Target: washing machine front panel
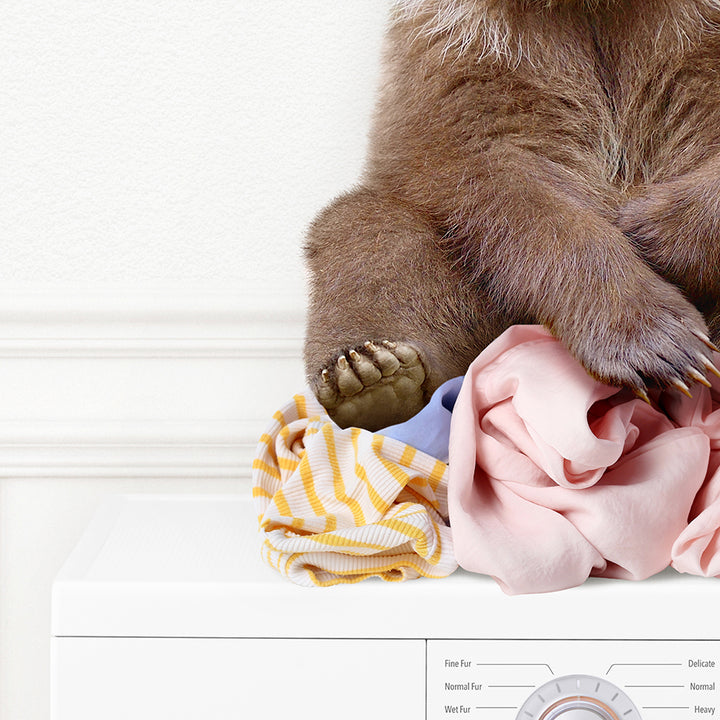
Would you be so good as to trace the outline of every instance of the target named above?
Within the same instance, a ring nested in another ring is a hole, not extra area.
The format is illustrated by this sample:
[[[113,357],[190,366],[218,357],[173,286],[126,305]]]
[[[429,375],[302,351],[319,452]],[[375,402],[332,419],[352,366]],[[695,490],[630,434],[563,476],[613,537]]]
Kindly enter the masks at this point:
[[[566,640],[553,638],[540,640],[430,640],[427,651],[428,715],[432,718],[463,716],[496,720],[661,720],[676,720],[715,716],[720,705],[720,642],[711,640]]]
[[[254,512],[248,498],[215,496],[119,496],[103,507],[58,576],[53,588],[53,720],[89,720],[107,716],[107,699],[121,696],[134,720],[193,717],[183,709],[204,707],[206,720],[222,720],[256,714],[284,677],[297,692],[277,698],[279,707],[292,696],[293,717],[306,717],[322,688],[319,678],[336,677],[333,689],[353,703],[343,717],[444,719],[464,716],[484,720],[695,720],[720,715],[720,585],[716,580],[683,576],[670,571],[640,583],[592,579],[581,587],[557,593],[509,597],[491,579],[459,571],[447,579],[388,584],[377,581],[323,589],[298,588],[261,562]],[[372,689],[384,687],[384,703]]]

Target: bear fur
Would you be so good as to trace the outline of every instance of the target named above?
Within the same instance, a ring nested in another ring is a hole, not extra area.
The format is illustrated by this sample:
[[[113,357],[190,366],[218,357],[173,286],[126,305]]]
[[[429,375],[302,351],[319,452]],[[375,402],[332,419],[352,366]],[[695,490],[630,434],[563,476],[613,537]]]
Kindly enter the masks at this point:
[[[643,398],[649,386],[686,389],[712,372],[709,347],[720,340],[720,0],[400,0],[394,6],[386,40],[383,81],[370,138],[366,167],[359,187],[335,200],[311,224],[305,250],[311,280],[305,358],[308,381],[337,423],[377,429],[417,413],[444,380],[463,373],[479,351],[513,323],[546,324],[595,379],[632,389]]]

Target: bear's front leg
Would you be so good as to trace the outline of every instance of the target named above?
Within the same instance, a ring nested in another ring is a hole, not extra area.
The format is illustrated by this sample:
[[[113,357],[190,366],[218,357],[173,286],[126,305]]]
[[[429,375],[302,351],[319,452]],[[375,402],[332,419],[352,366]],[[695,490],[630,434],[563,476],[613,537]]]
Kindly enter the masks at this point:
[[[606,218],[606,209],[589,193],[586,181],[565,167],[518,148],[505,146],[487,153],[457,193],[460,200],[453,215],[454,242],[474,266],[478,280],[486,284],[492,296],[501,298],[513,314],[525,315],[548,326],[566,345],[592,376],[610,384],[628,386],[645,397],[648,383],[686,390],[695,381],[703,381],[712,366],[707,355],[707,328],[700,313],[676,288],[661,278],[639,257],[624,234]]]
[[[640,254],[655,271],[680,288],[704,313],[710,328],[710,335],[714,343],[720,343],[720,156],[712,158],[695,171],[669,181],[652,185],[622,208],[618,218],[618,225],[632,241]]]

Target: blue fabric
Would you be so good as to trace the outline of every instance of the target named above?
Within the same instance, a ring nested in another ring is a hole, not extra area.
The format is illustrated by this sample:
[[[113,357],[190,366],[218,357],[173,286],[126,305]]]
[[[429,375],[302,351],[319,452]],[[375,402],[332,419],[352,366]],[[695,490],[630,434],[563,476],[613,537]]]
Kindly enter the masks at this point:
[[[427,406],[406,422],[390,426],[378,431],[382,435],[399,440],[427,454],[448,463],[450,423],[452,411],[464,378],[460,376],[447,381],[436,390]]]

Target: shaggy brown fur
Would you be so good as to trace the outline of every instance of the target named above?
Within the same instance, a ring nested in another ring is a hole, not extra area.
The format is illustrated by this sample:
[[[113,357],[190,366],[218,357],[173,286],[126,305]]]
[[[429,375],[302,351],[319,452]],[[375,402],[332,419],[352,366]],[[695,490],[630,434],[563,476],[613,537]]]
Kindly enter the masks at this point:
[[[648,384],[685,388],[708,373],[707,334],[720,341],[720,0],[400,0],[389,30],[384,78],[362,187],[337,199],[311,226],[306,248],[312,283],[305,358],[309,380],[325,405],[344,423],[374,428],[404,419],[417,410],[442,381],[463,371],[485,345],[512,323],[544,322],[594,377],[644,393]],[[419,355],[423,372],[407,377],[406,353]]]

